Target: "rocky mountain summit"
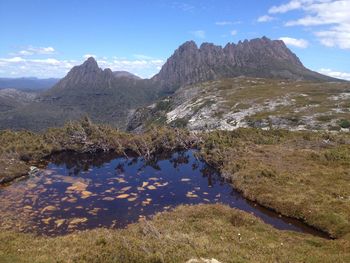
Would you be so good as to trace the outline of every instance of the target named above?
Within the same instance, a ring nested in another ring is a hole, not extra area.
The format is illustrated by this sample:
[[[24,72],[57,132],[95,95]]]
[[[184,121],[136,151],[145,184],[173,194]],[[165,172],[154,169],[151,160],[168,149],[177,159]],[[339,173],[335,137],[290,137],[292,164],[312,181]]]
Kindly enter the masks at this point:
[[[113,79],[115,78],[112,71],[110,69],[106,69],[102,70],[98,65],[96,61],[93,57],[90,57],[81,65],[73,67],[64,78],[59,81],[51,90],[73,89],[71,88],[76,89],[80,87],[84,89],[91,88],[102,88],[106,86],[106,85],[110,87]]]
[[[199,48],[194,41],[189,41],[180,46],[167,61],[158,74],[153,77],[153,80],[160,81],[163,88],[170,91],[174,91],[181,86],[211,80],[215,80],[223,78],[242,76],[268,78],[298,80],[327,81],[334,81],[335,79],[317,73],[305,68],[296,55],[287,48],[283,41],[279,40],[271,40],[265,37],[255,39],[242,41],[237,44],[229,43],[223,48],[219,46],[209,43],[203,43]]]

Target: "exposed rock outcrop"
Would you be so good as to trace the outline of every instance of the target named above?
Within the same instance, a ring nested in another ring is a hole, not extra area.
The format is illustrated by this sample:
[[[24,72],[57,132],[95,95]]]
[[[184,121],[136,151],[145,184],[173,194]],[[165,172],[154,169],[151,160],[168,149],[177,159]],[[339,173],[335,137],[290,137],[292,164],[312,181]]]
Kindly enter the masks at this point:
[[[317,73],[305,68],[296,55],[287,48],[283,41],[279,40],[271,40],[265,37],[255,39],[242,41],[237,44],[229,43],[223,48],[219,46],[209,43],[204,43],[198,48],[194,41],[189,41],[180,46],[166,62],[158,74],[153,77],[153,80],[161,82],[164,89],[170,91],[175,91],[179,86],[228,77],[246,76],[268,78],[278,78],[296,80],[331,81],[335,79]]]

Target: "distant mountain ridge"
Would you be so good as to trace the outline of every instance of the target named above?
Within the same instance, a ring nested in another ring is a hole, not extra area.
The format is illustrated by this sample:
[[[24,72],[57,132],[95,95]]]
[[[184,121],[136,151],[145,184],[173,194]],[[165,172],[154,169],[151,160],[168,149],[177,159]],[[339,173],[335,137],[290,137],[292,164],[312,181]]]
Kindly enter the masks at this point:
[[[41,90],[48,89],[54,86],[59,80],[58,78],[38,79],[39,78],[29,77],[24,77],[22,78],[0,78],[0,89],[8,89],[29,90]]]
[[[224,78],[241,76],[267,78],[298,80],[323,81],[338,81],[338,80],[318,73],[305,68],[297,56],[286,46],[282,40],[271,40],[265,37],[255,39],[240,41],[236,44],[232,43],[228,43],[224,48],[210,43],[203,43],[199,48],[194,41],[189,41],[182,44],[166,62],[161,69],[159,73],[151,79],[159,81],[164,88],[170,91],[174,91],[181,86],[206,81]]]
[[[50,127],[59,126],[69,120],[75,120],[87,115],[96,122],[103,123],[108,123],[122,129],[126,128],[129,120],[137,109],[154,103],[160,98],[173,93],[181,87],[191,84],[214,80],[243,76],[297,80],[328,81],[340,81],[306,69],[296,55],[289,50],[282,41],[264,38],[231,44],[227,44],[224,48],[207,43],[202,44],[199,48],[192,40],[180,46],[161,68],[160,72],[150,79],[142,79],[128,72],[114,72],[109,68],[101,69],[94,58],[90,57],[82,64],[71,69],[66,76],[51,88],[41,93],[30,103],[20,103],[14,109],[6,107],[6,112],[0,115],[0,129],[10,128],[19,129],[41,130]]]
[[[114,76],[118,78],[128,78],[137,79],[141,79],[140,77],[133,74],[129,72],[125,71],[113,71]]]

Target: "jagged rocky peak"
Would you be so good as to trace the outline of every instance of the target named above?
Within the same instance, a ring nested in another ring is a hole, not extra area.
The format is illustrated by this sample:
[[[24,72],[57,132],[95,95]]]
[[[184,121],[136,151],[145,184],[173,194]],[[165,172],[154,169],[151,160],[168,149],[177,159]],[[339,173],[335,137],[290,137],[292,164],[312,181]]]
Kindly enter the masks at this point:
[[[264,36],[265,37],[249,40],[239,41],[237,44],[229,43],[223,48],[220,46],[209,43],[202,43],[199,48],[194,41],[188,41],[181,45],[167,61],[163,66],[159,73],[153,77],[153,80],[160,82],[166,91],[174,91],[179,87],[184,85],[222,78],[242,76],[269,78],[277,78],[297,80],[309,80],[328,81],[333,79],[311,71],[305,68],[297,56],[280,40],[272,40]]]
[[[104,82],[108,82],[114,78],[113,72],[108,68],[103,70],[98,66],[97,62],[93,57],[89,57],[83,64],[73,67],[63,79],[53,87],[56,89],[59,88],[59,89],[81,87],[82,85],[89,86],[100,86],[104,85]]]
[[[82,68],[86,69],[87,70],[94,71],[98,69],[99,69],[97,62],[94,57],[90,57],[82,64]]]
[[[197,45],[194,41],[190,40],[192,41],[187,41],[180,46],[175,52],[178,51],[179,53],[186,52],[192,50],[196,50],[198,49]]]

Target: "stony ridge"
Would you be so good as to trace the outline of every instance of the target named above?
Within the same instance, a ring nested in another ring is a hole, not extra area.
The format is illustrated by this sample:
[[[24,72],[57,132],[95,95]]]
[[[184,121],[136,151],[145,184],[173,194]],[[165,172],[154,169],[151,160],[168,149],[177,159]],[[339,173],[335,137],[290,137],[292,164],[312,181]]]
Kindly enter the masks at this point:
[[[180,46],[166,62],[158,74],[153,77],[153,80],[161,82],[163,87],[172,92],[181,86],[211,80],[230,77],[244,76],[268,78],[276,78],[296,80],[329,81],[334,81],[335,79],[320,74],[307,69],[303,65],[297,56],[289,50],[283,41],[279,40],[271,40],[265,37],[255,39],[242,41],[237,44],[232,43],[228,43],[224,48],[210,43],[203,43],[199,48],[194,41],[189,41]]]

